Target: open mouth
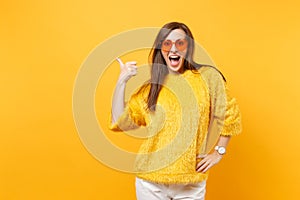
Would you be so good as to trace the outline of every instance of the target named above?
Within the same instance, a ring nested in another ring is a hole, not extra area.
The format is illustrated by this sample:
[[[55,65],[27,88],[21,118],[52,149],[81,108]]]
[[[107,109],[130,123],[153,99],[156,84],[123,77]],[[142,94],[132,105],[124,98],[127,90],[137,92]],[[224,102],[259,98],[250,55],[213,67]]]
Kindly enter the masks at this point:
[[[169,58],[171,66],[175,66],[174,67],[178,65],[180,61],[180,59],[181,57],[177,55],[172,55],[170,56],[169,57]]]

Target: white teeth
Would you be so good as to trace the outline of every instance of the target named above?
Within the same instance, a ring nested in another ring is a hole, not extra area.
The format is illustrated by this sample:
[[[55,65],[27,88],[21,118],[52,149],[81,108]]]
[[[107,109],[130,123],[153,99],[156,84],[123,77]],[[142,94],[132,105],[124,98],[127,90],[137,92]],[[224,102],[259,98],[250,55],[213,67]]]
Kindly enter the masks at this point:
[[[174,58],[175,59],[180,57],[176,55],[175,55],[171,55],[170,58]]]

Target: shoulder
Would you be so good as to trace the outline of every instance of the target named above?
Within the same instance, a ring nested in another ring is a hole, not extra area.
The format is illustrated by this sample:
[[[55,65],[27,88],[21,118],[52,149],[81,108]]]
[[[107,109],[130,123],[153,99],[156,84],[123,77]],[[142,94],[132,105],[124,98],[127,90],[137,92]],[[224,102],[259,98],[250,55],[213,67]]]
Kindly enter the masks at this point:
[[[147,100],[149,92],[150,86],[149,84],[143,84],[134,91],[131,95],[127,104],[132,112],[137,113],[143,112],[143,110],[146,110],[147,106]]]
[[[132,95],[132,98],[139,98],[146,99],[148,96],[150,89],[150,84],[148,80],[147,82],[146,82],[138,88],[135,91]]]
[[[220,81],[224,83],[226,80],[224,76],[221,72],[220,70],[213,66],[207,65],[203,65],[205,66],[201,66],[198,70],[200,73],[202,77],[205,81],[209,83],[210,82],[220,82]]]

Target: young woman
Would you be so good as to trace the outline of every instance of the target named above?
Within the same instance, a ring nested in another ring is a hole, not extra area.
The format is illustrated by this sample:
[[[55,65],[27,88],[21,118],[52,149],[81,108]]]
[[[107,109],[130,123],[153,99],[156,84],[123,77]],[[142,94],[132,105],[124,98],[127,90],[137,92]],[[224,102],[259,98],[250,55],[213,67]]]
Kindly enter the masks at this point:
[[[198,64],[193,61],[194,43],[192,33],[184,23],[172,22],[163,26],[157,36],[149,57],[151,61],[151,79],[134,93],[125,106],[124,97],[126,82],[137,73],[136,61],[124,63],[120,59],[121,72],[114,93],[112,105],[112,120],[111,129],[117,131],[132,129],[143,125],[148,128],[149,136],[141,146],[136,161],[136,195],[138,200],[173,199],[204,199],[208,170],[222,159],[231,136],[241,132],[241,118],[239,109],[235,100],[228,95],[223,75],[215,68],[211,66]],[[211,151],[207,152],[208,140],[213,137],[211,132],[217,133],[218,138],[217,143]]]

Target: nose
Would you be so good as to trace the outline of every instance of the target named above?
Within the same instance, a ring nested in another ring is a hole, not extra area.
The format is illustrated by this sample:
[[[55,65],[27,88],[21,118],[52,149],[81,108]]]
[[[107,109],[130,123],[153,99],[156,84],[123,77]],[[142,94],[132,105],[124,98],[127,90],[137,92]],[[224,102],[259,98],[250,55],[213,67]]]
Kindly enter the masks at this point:
[[[175,44],[176,43],[173,43],[171,48],[170,51],[173,52],[177,52],[177,50]]]

